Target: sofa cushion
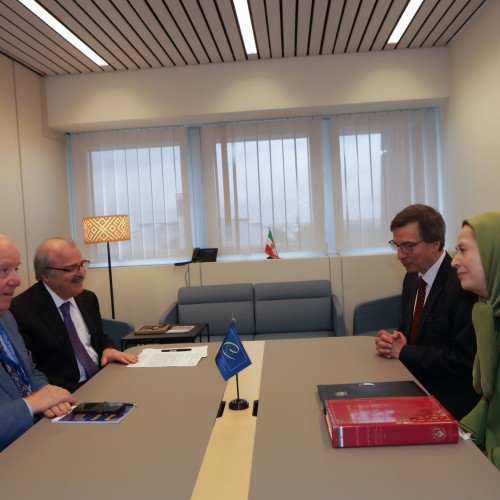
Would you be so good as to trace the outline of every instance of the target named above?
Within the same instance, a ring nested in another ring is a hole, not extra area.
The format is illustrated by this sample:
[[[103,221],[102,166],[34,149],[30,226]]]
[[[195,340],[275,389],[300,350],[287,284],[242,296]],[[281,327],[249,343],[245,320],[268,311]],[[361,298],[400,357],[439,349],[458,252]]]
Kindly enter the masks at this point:
[[[264,283],[254,284],[255,310],[255,330],[256,334],[304,332],[317,332],[321,332],[320,337],[327,331],[331,336],[333,329],[332,298],[330,280],[315,280],[311,281]]]
[[[224,335],[230,326],[233,314],[236,320],[236,327],[239,334],[253,334],[255,330],[253,284],[229,284],[227,285],[216,285],[185,287],[179,289],[178,298],[178,320],[180,324],[201,323],[209,323],[210,336]]]

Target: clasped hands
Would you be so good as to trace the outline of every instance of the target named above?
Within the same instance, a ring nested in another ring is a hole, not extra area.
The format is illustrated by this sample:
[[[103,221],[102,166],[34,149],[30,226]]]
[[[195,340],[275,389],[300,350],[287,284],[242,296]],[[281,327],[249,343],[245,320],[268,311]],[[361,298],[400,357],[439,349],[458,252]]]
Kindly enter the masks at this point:
[[[407,344],[407,340],[404,334],[400,332],[395,330],[392,334],[385,330],[380,330],[377,334],[375,340],[375,344],[376,350],[378,355],[389,359],[392,358],[398,359],[401,349]]]

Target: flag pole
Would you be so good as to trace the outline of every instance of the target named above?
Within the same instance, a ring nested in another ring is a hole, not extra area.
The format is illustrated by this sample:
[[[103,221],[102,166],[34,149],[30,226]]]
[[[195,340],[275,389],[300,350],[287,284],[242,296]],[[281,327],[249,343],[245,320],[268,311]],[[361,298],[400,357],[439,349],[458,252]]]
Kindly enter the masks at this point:
[[[237,397],[236,399],[231,400],[229,404],[229,408],[233,410],[243,410],[248,408],[249,407],[249,403],[246,399],[242,399],[240,398],[239,389],[239,382],[238,373],[234,376],[236,377]]]
[[[229,406],[230,409],[235,410],[241,410],[245,409],[249,407],[249,404],[247,400],[243,399],[240,398],[239,385],[239,380],[238,373],[236,373],[236,382],[237,394],[237,398],[230,401]],[[235,323],[236,319],[234,313],[232,313],[232,322]]]
[[[229,401],[229,408],[233,410],[243,410],[249,408],[249,403],[247,400],[240,398],[238,372],[251,364],[250,360],[239,337],[235,327],[236,319],[232,312],[231,325],[215,358],[215,362],[221,373],[225,381],[229,380],[232,374],[236,376],[236,380],[237,398]]]

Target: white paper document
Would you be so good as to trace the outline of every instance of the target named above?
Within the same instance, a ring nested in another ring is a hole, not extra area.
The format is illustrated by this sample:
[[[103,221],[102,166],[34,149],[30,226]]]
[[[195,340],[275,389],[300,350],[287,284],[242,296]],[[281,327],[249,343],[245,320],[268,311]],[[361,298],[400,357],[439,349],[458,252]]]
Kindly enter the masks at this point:
[[[129,368],[156,367],[187,366],[196,366],[203,357],[207,357],[208,346],[192,347],[165,347],[161,349],[145,348],[139,355],[139,361],[135,364],[128,365]]]
[[[167,331],[167,333],[183,333],[191,331],[194,327],[194,325],[171,325]]]

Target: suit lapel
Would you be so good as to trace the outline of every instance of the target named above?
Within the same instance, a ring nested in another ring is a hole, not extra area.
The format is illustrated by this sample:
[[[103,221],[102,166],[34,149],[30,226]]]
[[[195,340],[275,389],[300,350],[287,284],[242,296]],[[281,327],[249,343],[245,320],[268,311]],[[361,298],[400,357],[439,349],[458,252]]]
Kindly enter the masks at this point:
[[[408,339],[409,338],[411,325],[413,317],[414,307],[417,293],[418,273],[412,273],[411,276],[408,276],[408,281],[406,284],[408,292],[407,293],[408,300],[406,302],[404,312],[403,325],[405,325],[405,333]]]
[[[418,330],[418,335],[420,334],[424,324],[425,323],[424,318],[428,316],[429,312],[433,310],[433,306],[443,291],[444,285],[446,281],[447,275],[449,271],[450,256],[447,253],[441,264],[437,273],[430,291],[425,303],[420,322]]]

